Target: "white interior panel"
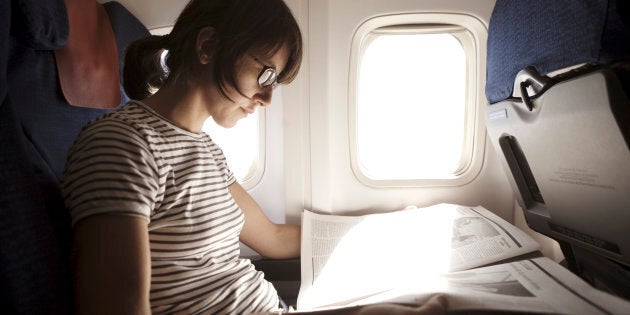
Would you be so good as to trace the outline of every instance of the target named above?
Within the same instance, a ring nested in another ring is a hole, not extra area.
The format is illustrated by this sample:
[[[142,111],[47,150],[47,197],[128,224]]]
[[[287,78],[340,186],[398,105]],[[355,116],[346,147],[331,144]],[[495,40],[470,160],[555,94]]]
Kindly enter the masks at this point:
[[[187,0],[115,0],[124,6],[150,30],[157,28],[165,27],[174,25],[176,18],[189,1]],[[97,0],[98,2],[103,3],[111,1],[112,0]]]
[[[395,210],[410,205],[424,206],[444,202],[472,205],[482,205],[510,221],[513,213],[513,196],[505,175],[498,164],[491,147],[482,140],[485,147],[477,158],[482,158],[480,172],[468,182],[459,186],[411,187],[369,187],[359,182],[352,172],[350,161],[348,119],[348,86],[352,37],[359,26],[371,17],[396,14],[402,12],[427,13],[449,13],[464,14],[473,17],[487,25],[495,1],[447,1],[363,0],[359,6],[356,0],[309,1],[309,26],[308,30],[309,54],[309,100],[310,133],[311,201],[310,207],[314,210],[331,213],[352,213]],[[485,61],[481,67],[483,72],[478,75],[477,89],[482,93],[485,82]],[[481,59],[485,60],[485,41],[479,45]],[[483,114],[477,120],[483,127]]]

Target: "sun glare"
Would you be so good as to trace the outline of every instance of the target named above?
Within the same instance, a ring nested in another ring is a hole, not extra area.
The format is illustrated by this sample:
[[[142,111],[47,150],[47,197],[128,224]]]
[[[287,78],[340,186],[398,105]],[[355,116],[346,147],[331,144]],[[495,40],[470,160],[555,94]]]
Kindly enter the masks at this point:
[[[311,289],[321,292],[311,296],[319,296],[315,304],[336,304],[333,302],[348,299],[364,298],[393,289],[405,289],[421,292],[447,286],[444,280],[439,276],[450,271],[451,265],[451,251],[454,211],[447,214],[435,212],[421,214],[417,211],[404,211],[393,216],[383,215],[366,217],[347,231],[339,242],[316,278]]]

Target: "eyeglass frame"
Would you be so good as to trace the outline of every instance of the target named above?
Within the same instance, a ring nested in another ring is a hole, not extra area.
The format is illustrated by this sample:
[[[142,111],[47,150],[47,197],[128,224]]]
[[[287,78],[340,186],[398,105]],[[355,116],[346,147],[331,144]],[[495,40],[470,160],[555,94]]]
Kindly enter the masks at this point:
[[[264,63],[254,56],[251,56],[256,62],[263,66],[263,68],[259,74],[257,80],[258,83],[261,88],[265,88],[269,87],[274,88],[279,84],[277,80],[278,80],[278,75],[276,70],[274,67],[266,65]],[[268,76],[266,80],[265,76]],[[266,84],[266,82],[270,82]]]

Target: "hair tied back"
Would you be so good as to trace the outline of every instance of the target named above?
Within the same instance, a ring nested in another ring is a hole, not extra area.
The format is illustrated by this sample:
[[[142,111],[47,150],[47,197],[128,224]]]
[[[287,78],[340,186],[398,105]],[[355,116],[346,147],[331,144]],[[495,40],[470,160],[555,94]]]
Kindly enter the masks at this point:
[[[161,36],[160,41],[161,47],[168,50],[169,45],[170,41],[170,34],[166,34]]]

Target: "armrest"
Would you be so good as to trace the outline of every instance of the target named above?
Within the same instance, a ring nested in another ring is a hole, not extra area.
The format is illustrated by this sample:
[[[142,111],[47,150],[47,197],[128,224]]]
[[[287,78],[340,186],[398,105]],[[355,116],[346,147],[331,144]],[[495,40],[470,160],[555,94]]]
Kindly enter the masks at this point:
[[[290,306],[295,306],[296,304],[300,286],[301,275],[300,258],[279,260],[273,259],[264,259],[254,260],[252,262],[257,270],[261,271],[265,274],[265,278],[273,284],[277,291],[279,296],[283,299],[286,304]]]

